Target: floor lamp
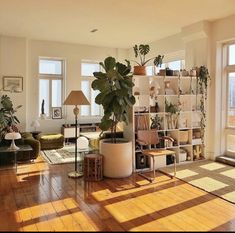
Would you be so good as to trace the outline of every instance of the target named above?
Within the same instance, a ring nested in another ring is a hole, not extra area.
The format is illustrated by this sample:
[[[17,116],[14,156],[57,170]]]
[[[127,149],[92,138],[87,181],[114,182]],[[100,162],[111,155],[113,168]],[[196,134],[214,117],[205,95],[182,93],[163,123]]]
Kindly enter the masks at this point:
[[[74,116],[75,114],[75,171],[70,172],[68,175],[69,177],[73,178],[77,178],[82,176],[83,174],[77,170],[77,137],[78,139],[77,130],[77,122],[79,111],[78,105],[90,105],[89,101],[87,99],[81,90],[77,90],[75,91],[71,91],[70,93],[64,102],[64,105],[71,105],[75,106],[73,110]]]

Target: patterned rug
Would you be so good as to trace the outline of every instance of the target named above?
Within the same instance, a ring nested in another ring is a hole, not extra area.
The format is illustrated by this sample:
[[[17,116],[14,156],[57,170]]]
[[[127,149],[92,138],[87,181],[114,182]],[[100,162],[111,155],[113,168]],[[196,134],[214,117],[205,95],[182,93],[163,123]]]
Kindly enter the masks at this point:
[[[74,163],[75,161],[75,146],[73,145],[67,145],[63,147],[64,148],[53,150],[45,150],[41,152],[41,154],[46,161],[51,164],[57,164],[70,163]],[[77,155],[77,160],[78,162],[82,160],[82,155],[83,154],[79,153]]]
[[[176,177],[201,189],[211,193],[224,199],[230,202],[235,203],[235,167],[220,163],[209,160],[202,160],[204,161],[199,161],[191,163],[179,165],[177,167]],[[165,167],[160,169],[161,170],[169,174],[173,175],[173,167]]]

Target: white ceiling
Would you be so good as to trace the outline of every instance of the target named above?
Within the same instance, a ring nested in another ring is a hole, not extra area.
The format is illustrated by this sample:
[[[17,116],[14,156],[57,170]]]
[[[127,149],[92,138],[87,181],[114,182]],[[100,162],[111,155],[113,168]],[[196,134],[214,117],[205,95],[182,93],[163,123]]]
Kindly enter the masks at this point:
[[[231,15],[235,13],[235,0],[0,0],[0,34],[25,37],[29,38],[47,40],[85,44],[108,47],[129,48],[138,43],[148,43],[168,36],[180,32],[182,27],[203,20],[207,20],[211,21]],[[96,28],[99,30],[94,33],[89,32]]]

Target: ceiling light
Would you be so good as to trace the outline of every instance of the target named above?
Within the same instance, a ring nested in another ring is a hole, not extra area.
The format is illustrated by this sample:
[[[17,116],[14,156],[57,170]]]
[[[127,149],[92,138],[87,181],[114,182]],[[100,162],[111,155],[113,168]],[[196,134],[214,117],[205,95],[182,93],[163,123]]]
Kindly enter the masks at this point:
[[[97,29],[93,29],[89,32],[93,33],[99,30]]]

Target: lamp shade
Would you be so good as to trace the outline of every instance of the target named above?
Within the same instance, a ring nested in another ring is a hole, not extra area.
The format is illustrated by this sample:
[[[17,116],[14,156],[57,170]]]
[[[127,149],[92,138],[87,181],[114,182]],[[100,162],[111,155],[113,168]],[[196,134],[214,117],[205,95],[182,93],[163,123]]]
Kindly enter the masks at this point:
[[[33,120],[31,124],[31,126],[36,128],[41,126],[40,125],[40,124],[38,120]]]
[[[21,134],[17,132],[10,132],[12,133],[8,133],[5,135],[5,139],[7,140],[11,140],[20,139],[21,138]]]
[[[74,90],[70,92],[70,93],[64,102],[64,105],[76,105],[74,106],[81,105],[90,105],[89,101],[87,99],[81,90],[76,90],[75,92]]]
[[[19,139],[21,138],[21,134],[17,132],[9,132],[11,133],[7,133],[5,136],[5,139],[8,140],[12,140],[10,147],[7,149],[12,150],[17,150],[20,148],[16,146],[14,141],[15,139]]]

